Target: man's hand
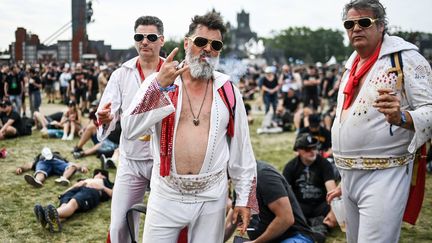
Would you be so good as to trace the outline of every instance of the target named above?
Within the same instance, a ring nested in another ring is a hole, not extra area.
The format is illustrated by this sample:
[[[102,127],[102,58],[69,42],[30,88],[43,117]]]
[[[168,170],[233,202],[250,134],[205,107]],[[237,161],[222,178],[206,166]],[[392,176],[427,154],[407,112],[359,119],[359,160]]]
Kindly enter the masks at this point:
[[[238,216],[240,216],[242,221],[240,225],[239,226],[241,235],[243,235],[246,231],[249,224],[251,214],[250,209],[251,208],[245,207],[236,206],[234,209],[233,214],[233,220],[232,224],[234,224],[235,225],[239,223],[238,220]]]
[[[98,117],[98,121],[103,124],[108,124],[113,120],[113,116],[111,113],[111,102],[107,103],[108,104],[103,105],[102,109],[97,112]]]
[[[22,174],[23,170],[21,167],[18,167],[15,172],[17,175],[18,175]]]
[[[400,125],[401,118],[400,109],[400,101],[393,89],[384,88],[382,89],[378,89],[378,93],[379,93],[378,97],[373,105],[379,112],[384,114],[386,119],[388,123],[396,125]]]
[[[156,78],[159,83],[161,87],[165,88],[172,84],[177,77],[189,68],[188,66],[183,66],[182,68],[178,68],[178,64],[179,65],[178,61],[173,61],[173,59],[177,53],[178,52],[178,48],[176,46],[166,59],[162,66],[161,67],[159,73],[158,73]]]
[[[340,183],[337,187],[327,193],[326,198],[328,204],[330,204],[333,199],[337,197],[340,197],[342,194],[341,188],[341,184]]]
[[[83,173],[87,173],[89,171],[87,167],[86,166],[82,166],[80,169],[80,172]]]

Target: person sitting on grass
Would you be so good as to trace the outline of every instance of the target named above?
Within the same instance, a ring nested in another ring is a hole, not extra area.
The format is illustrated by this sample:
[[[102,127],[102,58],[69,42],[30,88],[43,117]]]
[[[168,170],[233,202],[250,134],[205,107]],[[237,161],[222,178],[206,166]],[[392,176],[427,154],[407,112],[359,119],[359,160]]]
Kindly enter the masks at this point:
[[[36,128],[40,128],[43,134],[47,134],[49,128],[50,129],[63,129],[63,125],[60,125],[61,119],[63,115],[63,112],[59,111],[54,113],[50,115],[44,115],[42,112],[36,111],[33,113],[33,117],[35,124]]]
[[[37,204],[33,207],[37,222],[39,222],[44,230],[48,224],[49,232],[60,232],[62,228],[62,222],[77,212],[86,212],[96,207],[101,202],[110,200],[112,196],[112,189],[114,185],[109,179],[109,175],[108,171],[100,169],[95,169],[92,178],[84,179],[80,180],[71,187],[66,190],[63,194],[59,196],[60,205],[57,209],[53,204],[48,204],[45,208],[41,204]]]
[[[23,128],[23,123],[19,113],[14,110],[12,104],[9,100],[5,100],[7,101],[1,101],[0,104],[0,122],[1,120],[0,129],[0,140],[2,140],[8,138],[14,138],[19,136],[23,134],[24,133]]]
[[[66,186],[70,184],[69,178],[78,170],[84,173],[88,172],[87,166],[82,166],[78,164],[69,162],[58,153],[53,153],[49,148],[45,147],[41,150],[41,154],[37,155],[34,161],[23,165],[17,168],[15,172],[19,175],[26,171],[30,170],[34,170],[35,172],[34,176],[27,174],[24,177],[27,183],[37,188],[41,188],[46,178],[52,175],[57,175],[61,176],[54,181],[60,184]]]
[[[114,150],[118,148],[120,140],[121,129],[120,122],[117,122],[116,125],[115,130],[110,133],[107,138],[101,141],[98,141],[97,136],[97,128],[95,124],[91,123],[86,127],[79,140],[76,146],[74,147],[72,152],[75,159],[78,159],[89,155],[96,154],[100,155],[104,154],[106,156],[111,156],[114,152]],[[88,149],[83,150],[84,145],[91,139],[95,145]]]
[[[63,131],[64,131],[63,135],[62,140],[73,140],[74,138],[75,133],[79,133],[78,132],[81,128],[81,112],[78,108],[75,101],[71,100],[68,104],[68,110],[64,112],[63,116],[61,120],[60,125],[63,125]]]

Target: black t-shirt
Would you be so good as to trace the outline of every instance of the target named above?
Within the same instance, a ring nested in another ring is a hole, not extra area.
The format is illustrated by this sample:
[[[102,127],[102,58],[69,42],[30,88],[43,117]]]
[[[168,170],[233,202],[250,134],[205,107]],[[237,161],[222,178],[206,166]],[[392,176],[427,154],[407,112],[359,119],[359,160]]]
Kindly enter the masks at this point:
[[[288,110],[292,113],[294,113],[297,109],[298,108],[300,103],[300,99],[295,95],[291,97],[286,96],[283,101],[283,104],[284,108]]]
[[[335,178],[331,164],[325,159],[318,155],[313,164],[307,167],[301,162],[299,156],[288,162],[283,171],[283,175],[288,182],[292,187],[292,189],[298,201],[301,205],[305,215],[308,216],[310,212],[304,209],[316,206],[326,201],[326,195],[327,191],[324,183],[330,180],[335,180]],[[306,208],[302,206],[306,204]]]
[[[4,96],[4,87],[6,76],[7,75],[1,72],[0,73],[0,98],[1,100]]]
[[[8,95],[20,95],[22,91],[22,88],[19,75],[17,74],[10,74],[6,77],[6,81],[8,84]]]
[[[280,173],[273,167],[263,162],[257,161],[257,198],[259,206],[259,219],[258,228],[254,231],[248,232],[250,238],[255,239],[263,233],[275,217],[274,213],[268,208],[269,204],[283,197],[288,197],[291,205],[294,217],[294,224],[290,227],[283,234],[270,242],[280,242],[298,233],[308,236],[312,238],[312,233],[310,228],[307,224],[304,216],[292,190],[290,186]]]
[[[56,73],[54,71],[50,71],[52,72],[48,72],[46,75],[46,77],[45,81],[47,86],[53,86],[56,79]]]
[[[307,91],[311,92],[318,91],[317,87],[319,86],[317,83],[316,85],[308,86],[303,86],[303,88],[306,92]],[[304,82],[306,80],[319,80],[319,76],[317,75],[315,75],[305,74],[303,77]]]
[[[273,80],[269,80],[265,77],[263,77],[261,82],[262,84],[262,86],[267,87],[269,89],[273,89],[278,86],[278,81],[275,75]],[[272,95],[277,95],[277,93],[273,93]],[[266,94],[269,92],[265,91]]]
[[[32,77],[30,78],[34,80],[33,82],[35,83],[29,83],[29,91],[30,93],[40,90],[40,88],[34,85],[36,84],[40,84],[38,85],[42,84],[42,83],[41,79],[37,76]]]
[[[321,126],[320,126],[319,130],[314,132],[311,131],[309,127],[305,127],[300,130],[299,133],[300,134],[305,133],[309,133],[320,142],[320,151],[326,151],[331,148],[332,144],[331,143],[331,132],[329,131],[325,128]]]
[[[119,120],[116,124],[115,129],[108,135],[107,139],[114,143],[119,144],[120,136],[122,129],[121,131],[121,126]]]
[[[72,79],[70,79],[75,81],[75,88],[79,88],[82,89],[86,87],[87,85],[86,74],[82,72],[77,72],[72,75]]]
[[[23,127],[22,120],[20,116],[16,111],[12,110],[10,114],[8,116],[5,112],[1,112],[0,115],[0,119],[2,122],[2,124],[4,124],[10,119],[14,120],[14,122],[12,124],[13,127],[17,130],[18,134],[22,134],[23,132]]]

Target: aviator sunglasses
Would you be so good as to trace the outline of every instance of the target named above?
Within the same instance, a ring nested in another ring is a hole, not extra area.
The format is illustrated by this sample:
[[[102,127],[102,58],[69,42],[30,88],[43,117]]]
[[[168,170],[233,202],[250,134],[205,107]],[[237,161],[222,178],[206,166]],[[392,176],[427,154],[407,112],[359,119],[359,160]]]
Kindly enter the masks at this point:
[[[212,40],[202,37],[197,36],[192,38],[188,37],[188,39],[192,40],[193,43],[198,47],[204,47],[208,44],[210,43],[212,49],[216,51],[220,51],[223,47],[223,42],[218,40]]]
[[[374,19],[370,18],[366,17],[368,18],[363,18],[352,20],[346,20],[343,22],[344,28],[348,30],[352,29],[355,25],[356,24],[357,24],[362,28],[367,28],[371,27],[373,23],[374,23],[379,19]]]
[[[144,40],[144,38],[146,38],[151,42],[155,42],[158,38],[162,36],[163,35],[153,34],[143,34],[137,33],[134,35],[134,39],[136,42],[140,42]]]

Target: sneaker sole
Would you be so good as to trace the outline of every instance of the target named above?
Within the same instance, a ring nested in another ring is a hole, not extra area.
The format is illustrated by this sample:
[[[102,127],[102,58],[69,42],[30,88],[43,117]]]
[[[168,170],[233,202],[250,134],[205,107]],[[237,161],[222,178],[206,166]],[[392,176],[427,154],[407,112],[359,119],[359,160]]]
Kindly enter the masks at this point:
[[[36,217],[37,222],[39,222],[42,228],[45,228],[47,224],[47,221],[45,219],[45,212],[42,206],[38,204],[34,206],[34,213]]]
[[[61,226],[57,210],[56,209],[53,205],[48,205],[45,211],[45,219],[47,222],[49,226],[49,229],[51,233],[57,232],[61,232]]]
[[[41,188],[42,186],[42,184],[39,184],[34,177],[29,175],[25,175],[24,177],[27,183],[35,187],[36,188]]]

